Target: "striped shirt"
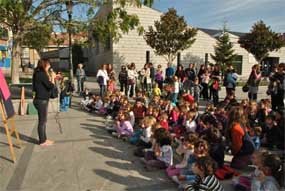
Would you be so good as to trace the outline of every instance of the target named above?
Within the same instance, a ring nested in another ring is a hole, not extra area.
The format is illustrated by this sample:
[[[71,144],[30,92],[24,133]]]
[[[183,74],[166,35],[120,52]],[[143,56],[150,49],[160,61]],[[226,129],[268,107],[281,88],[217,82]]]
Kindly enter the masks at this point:
[[[224,191],[224,190],[218,179],[213,175],[210,175],[206,177],[202,180],[198,175],[196,181],[192,184],[185,186],[185,191]]]

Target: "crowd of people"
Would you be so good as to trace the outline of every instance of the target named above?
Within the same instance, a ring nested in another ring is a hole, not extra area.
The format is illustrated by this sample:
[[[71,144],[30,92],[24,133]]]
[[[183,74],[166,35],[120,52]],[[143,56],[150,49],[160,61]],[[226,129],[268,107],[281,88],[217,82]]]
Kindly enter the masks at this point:
[[[150,62],[144,66],[142,70],[137,71],[135,63],[122,67],[118,75],[120,85],[118,90],[116,86],[115,73],[111,65],[103,65],[97,75],[97,81],[100,86],[100,95],[92,95],[87,88],[83,93],[84,99],[81,103],[82,107],[88,111],[104,115],[109,119],[113,119],[110,125],[105,128],[115,137],[127,141],[136,146],[134,155],[140,157],[146,169],[150,171],[164,169],[169,177],[178,184],[181,190],[205,190],[218,191],[224,189],[219,181],[238,174],[238,170],[246,168],[250,165],[254,165],[255,171],[249,176],[240,176],[234,179],[233,186],[238,190],[279,190],[284,184],[284,153],[275,150],[284,150],[284,84],[285,64],[279,64],[269,77],[270,80],[267,93],[271,95],[271,99],[263,99],[257,101],[258,88],[261,78],[261,73],[259,65],[254,65],[244,88],[244,92],[248,92],[248,98],[238,101],[235,96],[235,91],[238,76],[233,67],[229,64],[221,78],[221,69],[217,66],[201,66],[197,73],[194,63],[185,69],[180,65],[176,70],[170,65],[166,68],[164,76],[161,65],[156,68]],[[202,114],[199,110],[200,98],[207,101],[206,110]],[[220,100],[219,93],[222,85],[225,86],[227,95],[224,100]],[[233,156],[229,166],[225,161],[225,153]],[[181,156],[181,161],[173,161],[175,153]]]

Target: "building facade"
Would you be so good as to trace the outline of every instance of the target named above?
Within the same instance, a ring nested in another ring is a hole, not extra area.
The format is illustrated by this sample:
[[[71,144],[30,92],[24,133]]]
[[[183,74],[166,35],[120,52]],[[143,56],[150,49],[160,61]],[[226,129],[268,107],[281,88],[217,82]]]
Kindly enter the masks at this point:
[[[159,64],[166,68],[167,63],[165,59],[161,56],[156,55],[151,47],[147,45],[143,37],[138,35],[137,31],[133,30],[127,34],[123,34],[121,39],[117,42],[109,41],[110,44],[103,44],[94,40],[92,36],[88,37],[95,43],[95,48],[90,48],[88,52],[88,61],[87,68],[89,72],[95,74],[100,66],[105,63],[109,63],[113,64],[115,71],[119,71],[121,65],[133,62],[136,64],[138,71],[142,68],[145,63],[151,62],[156,66]],[[186,66],[190,63],[195,63],[198,68],[200,64],[208,63],[215,63],[211,58],[210,54],[214,54],[214,47],[217,42],[217,38],[221,33],[223,31],[197,28],[198,30],[194,44],[188,49],[178,53],[176,62],[174,61],[173,65],[180,64]],[[235,52],[238,55],[233,64],[236,69],[241,76],[244,77],[248,76],[251,70],[252,65],[257,63],[253,55],[248,52],[237,43],[240,36],[246,33],[229,32],[230,40],[233,44]],[[127,10],[129,14],[137,14],[141,24],[147,31],[149,26],[153,25],[155,20],[160,20],[160,17],[163,13],[154,9],[144,6],[140,7],[128,7]],[[264,64],[268,69],[273,64],[283,62],[285,62],[285,49],[284,47],[277,51],[270,53],[268,58],[264,60]],[[94,18],[104,16],[112,10],[112,6],[104,6],[99,10],[97,16]]]

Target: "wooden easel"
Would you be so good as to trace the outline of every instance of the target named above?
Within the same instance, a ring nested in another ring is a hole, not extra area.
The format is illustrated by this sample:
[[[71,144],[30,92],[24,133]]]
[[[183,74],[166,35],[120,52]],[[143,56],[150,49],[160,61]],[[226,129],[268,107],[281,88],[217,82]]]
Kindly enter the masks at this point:
[[[0,101],[0,111],[2,118],[3,123],[7,138],[10,151],[11,156],[14,163],[16,162],[16,158],[13,145],[11,136],[14,134],[15,134],[17,140],[17,144],[20,148],[21,147],[21,143],[18,131],[16,129],[14,118],[14,116],[13,116],[8,119],[6,115],[5,108],[1,99]],[[9,128],[9,124],[10,122],[10,127],[12,128]]]

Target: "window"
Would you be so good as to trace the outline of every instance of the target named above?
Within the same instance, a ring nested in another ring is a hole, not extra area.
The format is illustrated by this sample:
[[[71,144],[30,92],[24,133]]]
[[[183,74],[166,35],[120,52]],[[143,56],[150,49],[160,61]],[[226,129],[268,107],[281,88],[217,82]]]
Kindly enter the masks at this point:
[[[180,65],[181,61],[181,55],[180,51],[177,55],[177,66]]]
[[[242,72],[242,61],[243,57],[241,55],[237,55],[234,59],[232,63],[233,66],[236,71],[240,76]]]
[[[150,61],[150,51],[146,51],[146,63],[149,63]]]

